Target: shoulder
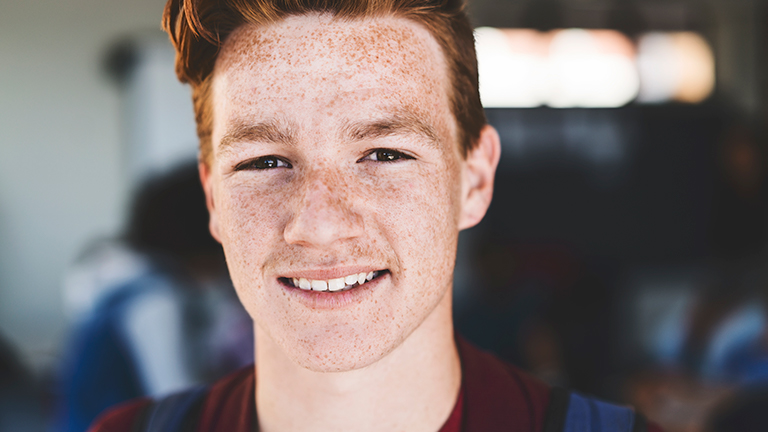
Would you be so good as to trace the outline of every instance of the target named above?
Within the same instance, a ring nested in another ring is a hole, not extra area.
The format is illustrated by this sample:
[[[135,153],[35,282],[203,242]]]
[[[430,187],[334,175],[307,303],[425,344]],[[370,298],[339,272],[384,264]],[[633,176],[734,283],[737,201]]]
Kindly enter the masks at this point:
[[[465,399],[464,421],[468,432],[479,431],[493,431],[516,430],[533,432],[542,430],[550,397],[550,386],[529,375],[516,367],[503,362],[491,354],[481,351],[460,338],[456,338],[462,365],[462,377]]]
[[[472,346],[460,338],[456,338],[462,364],[462,377],[464,392],[464,432],[488,432],[516,430],[530,432],[576,430],[632,431],[636,422],[644,422],[642,416],[636,416],[632,408],[612,404],[562,389],[555,389],[518,368]],[[648,424],[647,432],[663,432],[655,424]]]
[[[198,431],[205,432],[232,431],[230,432],[250,431],[256,421],[255,400],[255,372],[254,365],[252,364],[237,371],[218,381],[212,386],[206,398],[201,412]]]
[[[209,387],[202,398],[196,398],[200,402],[193,405],[184,405],[188,408],[181,408],[181,404],[170,404],[176,414],[180,414],[185,418],[189,416],[194,419],[199,419],[197,431],[226,431],[230,432],[250,431],[250,427],[243,429],[243,425],[251,425],[255,419],[255,389],[254,366],[250,365],[222,378]],[[141,421],[150,410],[166,401],[188,392],[180,392],[155,400],[148,398],[137,399],[114,407],[102,414],[93,424],[87,432],[132,432],[134,425]],[[177,413],[178,409],[182,409],[182,413]]]
[[[145,411],[151,403],[151,399],[147,398],[140,398],[115,406],[98,417],[87,431],[90,432],[130,432],[134,424]]]

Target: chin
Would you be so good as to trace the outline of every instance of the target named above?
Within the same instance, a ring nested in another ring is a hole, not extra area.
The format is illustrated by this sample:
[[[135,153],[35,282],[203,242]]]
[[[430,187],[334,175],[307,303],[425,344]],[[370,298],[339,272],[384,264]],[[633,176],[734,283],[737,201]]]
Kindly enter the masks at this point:
[[[294,344],[286,351],[288,355],[294,362],[302,367],[315,372],[344,372],[364,368],[373,364],[385,357],[399,344],[396,338],[382,338],[375,334],[362,332],[357,334],[353,333],[327,331],[309,338],[302,338],[298,344]],[[366,336],[359,338],[360,333]]]

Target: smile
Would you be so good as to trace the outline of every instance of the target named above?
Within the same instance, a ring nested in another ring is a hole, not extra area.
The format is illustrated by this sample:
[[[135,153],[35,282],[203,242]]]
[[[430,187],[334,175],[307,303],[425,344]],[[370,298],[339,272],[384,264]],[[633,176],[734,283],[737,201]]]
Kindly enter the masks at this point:
[[[386,269],[379,271],[373,271],[366,273],[365,272],[353,274],[338,278],[327,280],[319,280],[303,278],[280,278],[281,282],[290,286],[307,291],[330,292],[340,292],[349,290],[355,288],[375,279],[385,273]]]

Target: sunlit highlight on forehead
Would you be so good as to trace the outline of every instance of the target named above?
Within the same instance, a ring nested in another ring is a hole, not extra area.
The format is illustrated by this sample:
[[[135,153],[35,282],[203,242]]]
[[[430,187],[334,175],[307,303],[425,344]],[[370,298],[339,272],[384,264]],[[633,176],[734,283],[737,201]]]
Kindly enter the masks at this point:
[[[359,72],[367,67],[412,68],[417,67],[422,69],[432,66],[432,74],[448,85],[447,64],[440,46],[431,34],[421,24],[402,18],[394,17],[362,18],[350,19],[333,17],[327,14],[289,16],[283,20],[263,26],[248,23],[235,30],[224,44],[216,62],[216,71],[238,69],[255,68],[261,63],[282,64],[296,70],[320,61],[327,63],[337,60],[333,67],[340,71]],[[306,56],[307,52],[325,53],[323,56]]]

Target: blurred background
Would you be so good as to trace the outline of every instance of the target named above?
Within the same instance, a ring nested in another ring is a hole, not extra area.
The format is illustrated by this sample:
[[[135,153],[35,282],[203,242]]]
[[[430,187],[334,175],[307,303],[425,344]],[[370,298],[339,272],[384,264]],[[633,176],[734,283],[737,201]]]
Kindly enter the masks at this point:
[[[501,132],[503,150],[494,201],[485,222],[461,236],[455,288],[457,329],[466,338],[550,382],[623,403],[631,403],[670,432],[768,430],[761,408],[768,407],[768,147],[768,0],[469,0],[469,11],[476,28],[482,97],[490,123]],[[0,431],[79,431],[108,404],[142,394],[163,394],[196,382],[209,381],[251,360],[249,320],[233,295],[218,248],[206,234],[204,206],[194,172],[196,140],[189,90],[175,81],[171,44],[158,29],[164,0],[1,2],[0,8]]]

